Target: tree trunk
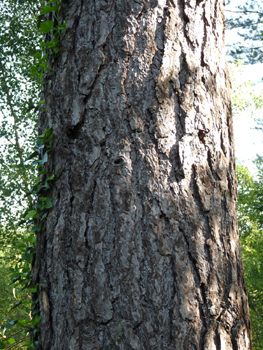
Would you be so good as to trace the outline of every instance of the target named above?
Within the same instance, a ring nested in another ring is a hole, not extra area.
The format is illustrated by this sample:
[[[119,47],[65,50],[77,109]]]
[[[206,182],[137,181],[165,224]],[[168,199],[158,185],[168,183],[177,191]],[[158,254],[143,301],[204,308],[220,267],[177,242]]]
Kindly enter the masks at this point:
[[[40,114],[40,133],[50,126],[54,132],[54,144],[48,165],[50,171],[55,170],[56,182],[48,195],[52,196],[54,205],[48,216],[45,228],[38,236],[36,261],[33,270],[33,281],[39,283],[40,312],[42,316],[38,350],[110,350],[114,349],[127,350],[242,350],[251,349],[251,330],[236,217],[236,182],[232,119],[230,101],[230,84],[225,54],[223,0],[64,0],[60,12],[61,20],[68,20],[66,33],[62,40],[60,50],[45,81],[46,112]]]

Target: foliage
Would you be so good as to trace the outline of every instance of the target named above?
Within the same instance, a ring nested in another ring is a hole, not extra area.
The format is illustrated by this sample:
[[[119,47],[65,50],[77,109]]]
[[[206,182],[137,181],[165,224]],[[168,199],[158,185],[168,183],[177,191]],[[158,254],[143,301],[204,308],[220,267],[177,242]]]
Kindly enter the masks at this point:
[[[0,217],[2,229],[0,238],[2,246],[16,243],[19,234],[17,227],[24,215],[24,210],[33,200],[28,192],[34,180],[36,173],[29,165],[25,164],[24,160],[32,151],[37,134],[37,115],[40,84],[31,74],[31,67],[34,62],[33,55],[41,42],[41,33],[36,30],[36,19],[41,7],[41,0],[4,0],[0,7],[0,20],[1,24],[0,39],[0,114],[1,121],[0,126],[0,145],[1,149],[0,158]]]
[[[31,298],[30,293],[17,286],[9,285],[13,274],[20,269],[24,273],[22,266],[24,262],[19,260],[24,258],[19,249],[16,245],[28,236],[26,226],[20,222],[24,216],[25,207],[33,203],[33,199],[29,192],[36,174],[35,170],[23,161],[32,151],[36,136],[38,102],[38,96],[40,88],[39,82],[31,75],[31,67],[34,61],[32,55],[40,44],[40,32],[36,30],[35,22],[41,7],[41,0],[2,0],[0,7],[0,21],[1,25],[0,38],[0,159],[0,263],[1,272],[0,277],[0,315],[1,319],[0,348],[19,349],[23,347],[29,336],[25,334],[26,324],[30,320]],[[28,248],[29,242],[23,241],[23,246]],[[16,320],[23,320],[23,325]]]
[[[55,4],[50,1],[43,7],[39,16],[37,15],[41,1],[33,1],[33,11],[27,1],[6,1],[0,9],[5,17],[6,35],[16,39],[16,43],[19,49],[19,40],[21,33],[16,31],[21,29],[20,23],[27,19],[27,11],[31,12],[30,25],[37,22],[38,30],[32,27],[29,32],[33,35],[32,42],[21,49],[22,59],[16,50],[1,48],[0,53],[0,66],[2,77],[0,91],[3,97],[1,106],[1,111],[4,119],[0,136],[5,139],[2,143],[3,150],[0,161],[0,179],[2,187],[0,195],[2,207],[0,211],[1,219],[1,244],[5,249],[2,254],[6,261],[6,248],[10,247],[11,255],[9,264],[5,265],[3,269],[9,268],[9,273],[0,281],[0,285],[3,284],[5,293],[11,293],[6,286],[6,276],[10,276],[11,270],[11,284],[15,284],[22,299],[18,300],[10,310],[16,310],[15,319],[9,319],[5,316],[1,328],[0,349],[20,348],[26,346],[28,350],[34,349],[37,341],[33,342],[28,338],[31,333],[31,339],[37,339],[38,326],[40,319],[37,302],[33,303],[33,311],[31,315],[31,293],[37,292],[37,285],[31,288],[31,265],[34,257],[36,240],[35,232],[40,231],[43,221],[47,215],[47,210],[52,207],[52,199],[45,196],[45,191],[49,189],[50,182],[54,180],[54,174],[46,174],[45,165],[52,147],[52,130],[48,129],[38,137],[37,146],[33,147],[36,138],[37,110],[37,101],[43,76],[49,69],[50,54],[55,55],[59,50],[58,45],[61,34],[65,28],[66,23],[60,24],[58,18],[58,12],[61,4]],[[54,21],[45,21],[46,14],[53,14]],[[37,41],[38,37],[46,35],[46,40]],[[6,38],[1,38],[2,47],[6,44]],[[35,165],[38,170],[38,175],[35,183],[36,172]],[[10,315],[8,310],[4,308],[5,315]],[[17,16],[12,17],[16,9],[18,12]],[[28,161],[37,157],[30,165]],[[15,45],[14,40],[7,45]],[[9,60],[14,61],[14,65],[9,64]],[[25,34],[27,41],[31,38]],[[26,129],[27,124],[32,130]],[[26,315],[20,310],[26,310]],[[13,204],[14,210],[10,213]],[[30,29],[25,24],[26,30]],[[44,100],[39,102],[44,105]]]
[[[0,288],[0,322],[1,326],[0,337],[0,348],[3,348],[2,338],[5,337],[5,343],[9,346],[22,339],[26,340],[24,335],[22,334],[24,330],[16,324],[10,330],[10,326],[15,322],[13,321],[19,319],[29,321],[30,305],[30,297],[27,292],[18,289],[10,285],[11,276],[12,272],[11,273],[10,268],[15,268],[16,261],[8,259],[7,258],[11,253],[7,251],[0,253],[0,267],[1,271]],[[24,343],[20,342],[22,343],[16,344],[16,349],[22,349]],[[21,304],[20,308],[17,307]],[[23,306],[21,305],[23,302]]]
[[[47,171],[43,168],[48,159],[48,153],[51,151],[53,134],[51,129],[47,129],[44,134],[39,136],[36,149],[28,158],[28,160],[33,159],[37,156],[37,159],[33,160],[31,166],[36,166],[42,170],[37,178],[36,183],[29,192],[35,197],[35,203],[29,207],[25,219],[31,229],[31,233],[24,236],[16,246],[20,251],[19,259],[16,263],[13,259],[9,266],[9,272],[7,275],[19,291],[21,298],[14,303],[10,310],[11,311],[19,307],[18,311],[14,320],[7,309],[3,310],[5,316],[3,318],[4,322],[1,326],[1,334],[2,340],[0,343],[0,349],[7,349],[14,344],[18,346],[26,345],[28,350],[34,349],[34,345],[29,338],[29,331],[35,339],[38,329],[38,324],[40,320],[40,316],[38,316],[37,302],[33,305],[34,310],[31,316],[31,293],[37,292],[37,285],[31,288],[31,265],[34,257],[36,240],[35,232],[40,230],[44,219],[47,215],[47,210],[52,207],[52,202],[51,198],[41,196],[46,190],[50,188],[50,182],[54,180],[54,175],[48,176]],[[8,297],[9,306],[12,300],[9,294],[12,293],[6,286],[6,275],[0,282],[3,286],[3,290]],[[42,158],[40,156],[44,149],[44,154]],[[7,266],[3,265],[3,269],[7,269]],[[24,344],[22,343],[28,341]]]
[[[263,348],[263,330],[262,326],[263,322],[263,159],[258,156],[256,163],[258,170],[258,177],[253,177],[248,169],[239,165],[237,167],[238,185],[238,201],[237,201],[240,236],[242,247],[242,254],[244,266],[246,283],[248,291],[251,318],[253,334],[253,349],[258,350]]]

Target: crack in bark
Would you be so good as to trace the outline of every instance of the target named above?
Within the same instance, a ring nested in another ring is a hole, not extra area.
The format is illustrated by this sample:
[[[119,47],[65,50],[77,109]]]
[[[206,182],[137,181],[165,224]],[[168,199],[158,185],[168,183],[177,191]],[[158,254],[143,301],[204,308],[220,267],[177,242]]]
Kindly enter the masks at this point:
[[[221,344],[219,330],[219,323],[217,323],[217,326],[215,332],[215,337],[214,341],[215,339],[216,350],[223,350],[225,349],[221,349]]]

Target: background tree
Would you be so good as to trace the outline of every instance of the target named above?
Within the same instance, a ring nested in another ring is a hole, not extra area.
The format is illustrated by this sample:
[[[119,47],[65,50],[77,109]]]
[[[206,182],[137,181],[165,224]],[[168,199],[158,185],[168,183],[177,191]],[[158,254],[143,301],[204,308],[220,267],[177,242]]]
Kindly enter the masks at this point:
[[[41,34],[37,29],[36,23],[43,1],[27,0],[2,0],[0,7],[0,22],[1,26],[0,37],[0,164],[0,299],[0,349],[22,348],[29,337],[25,331],[27,326],[24,322],[24,327],[18,327],[17,321],[29,321],[30,316],[31,300],[29,292],[23,291],[16,285],[10,285],[13,273],[24,272],[20,267],[26,263],[21,263],[21,250],[15,245],[29,234],[23,220],[26,207],[32,205],[34,198],[28,193],[36,176],[36,171],[25,162],[26,157],[31,153],[36,140],[37,130],[37,116],[40,86],[40,81],[32,76],[31,67],[34,60],[33,55],[40,43]],[[22,242],[24,247],[29,242]]]
[[[260,157],[256,162],[259,176],[256,175],[257,171],[253,170],[253,175],[243,165],[241,160],[237,158],[238,192],[238,198],[237,202],[239,230],[242,249],[242,258],[244,263],[245,279],[248,290],[249,301],[252,329],[253,349],[259,350],[263,348],[263,334],[262,330],[263,308],[263,295],[261,270],[262,262],[262,231],[259,218],[263,215],[259,204],[262,196],[262,168],[260,164]],[[239,123],[240,119],[245,118],[247,125],[250,125],[252,119],[256,118],[260,115],[262,108],[262,92],[258,91],[252,83],[244,79],[244,65],[239,61],[234,64],[230,64],[232,89],[232,106],[235,123]],[[235,130],[235,136],[238,137],[237,130]],[[254,156],[251,151],[251,159]]]
[[[2,121],[0,127],[1,144],[0,163],[0,193],[1,203],[0,212],[1,226],[6,228],[4,235],[5,239],[10,236],[9,244],[16,235],[17,225],[24,215],[25,208],[31,203],[33,199],[29,194],[29,190],[36,174],[29,165],[25,163],[25,159],[32,151],[36,141],[37,116],[40,86],[39,81],[32,77],[31,67],[33,62],[33,55],[36,51],[36,47],[40,44],[40,33],[37,31],[36,24],[37,15],[40,13],[41,1],[22,1],[16,0],[6,1],[1,4],[0,11],[1,30],[0,37],[0,99],[1,117]]]
[[[56,181],[51,191],[45,191],[42,195],[52,196],[54,205],[47,218],[46,226],[37,236],[37,253],[33,271],[33,281],[40,284],[37,295],[40,303],[41,327],[38,349],[196,349],[251,349],[251,333],[235,211],[236,185],[229,80],[225,62],[223,30],[223,1],[190,2],[134,1],[83,2],[76,0],[62,3],[59,22],[68,20],[67,29],[60,46],[60,53],[53,58],[50,72],[46,75],[44,88],[45,110],[39,115],[40,134],[50,126],[54,132],[54,147],[46,167],[49,173],[55,172]]]
[[[234,58],[234,60],[242,59],[245,63],[249,63],[254,64],[254,63],[263,62],[262,39],[262,34],[263,8],[261,2],[259,1],[248,0],[248,1],[241,3],[233,10],[232,1],[228,1],[226,8],[226,28],[232,30],[234,34],[236,28],[238,35],[242,38],[242,42],[237,42],[228,46],[228,54]]]
[[[258,172],[257,177],[253,177],[250,173],[247,168],[241,166],[237,166],[237,171],[239,187],[238,194],[238,216],[240,232],[240,237],[242,245],[242,253],[244,265],[246,282],[248,290],[249,301],[251,318],[253,327],[253,349],[263,349],[263,332],[262,328],[263,316],[263,253],[262,249],[263,243],[263,216],[262,212],[263,206],[263,173],[262,158],[258,157],[256,161]]]

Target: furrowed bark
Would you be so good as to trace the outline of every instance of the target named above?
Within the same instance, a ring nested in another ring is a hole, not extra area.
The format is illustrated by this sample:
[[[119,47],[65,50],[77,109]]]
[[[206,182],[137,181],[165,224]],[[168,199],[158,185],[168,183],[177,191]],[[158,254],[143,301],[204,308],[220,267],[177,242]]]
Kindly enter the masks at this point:
[[[251,330],[236,217],[236,180],[229,76],[225,58],[223,0],[135,0],[79,0],[69,1],[63,0],[60,14],[62,20],[68,20],[66,33],[61,42],[60,53],[55,59],[50,73],[45,80],[45,97],[46,112],[39,115],[40,134],[50,126],[54,131],[54,145],[48,165],[50,171],[55,170],[56,182],[50,192],[54,205],[48,216],[45,229],[38,236],[36,261],[33,270],[33,280],[39,283],[40,312],[42,316],[38,349],[48,350],[63,349],[97,349],[242,350],[251,349]]]

